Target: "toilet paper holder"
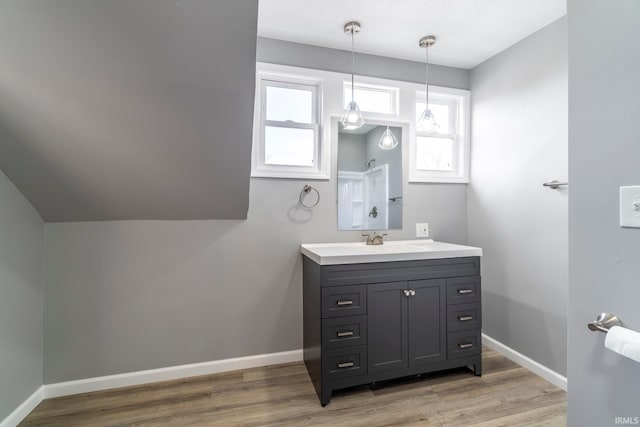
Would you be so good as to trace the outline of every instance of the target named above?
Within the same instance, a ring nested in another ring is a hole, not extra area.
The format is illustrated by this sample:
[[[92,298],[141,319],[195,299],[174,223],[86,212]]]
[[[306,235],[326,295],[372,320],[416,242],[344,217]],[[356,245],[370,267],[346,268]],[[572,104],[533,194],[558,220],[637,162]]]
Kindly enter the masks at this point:
[[[608,313],[603,312],[598,315],[595,321],[587,323],[587,327],[592,331],[599,331],[605,333],[607,333],[611,327],[615,326],[619,326],[624,327],[623,322],[616,315]]]

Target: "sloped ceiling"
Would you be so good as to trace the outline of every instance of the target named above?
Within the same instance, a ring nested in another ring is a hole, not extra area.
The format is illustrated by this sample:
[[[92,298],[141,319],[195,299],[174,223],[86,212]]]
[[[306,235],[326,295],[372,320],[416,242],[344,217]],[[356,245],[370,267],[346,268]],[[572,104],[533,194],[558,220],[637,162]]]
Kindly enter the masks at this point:
[[[73,0],[16,0],[0,2],[0,167],[46,221],[70,221],[156,219],[246,219],[248,206],[255,72],[255,61],[258,0],[172,0],[119,0],[97,1]]]

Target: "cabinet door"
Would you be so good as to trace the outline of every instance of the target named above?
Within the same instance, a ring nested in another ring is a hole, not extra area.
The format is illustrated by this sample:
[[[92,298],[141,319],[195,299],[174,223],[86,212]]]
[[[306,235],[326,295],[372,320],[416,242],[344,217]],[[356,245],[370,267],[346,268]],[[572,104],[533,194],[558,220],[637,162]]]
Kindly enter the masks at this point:
[[[418,366],[446,360],[446,290],[445,279],[409,281],[407,285],[408,289],[416,292],[408,298],[409,338],[410,366]]]
[[[404,292],[407,288],[407,282],[393,282],[368,285],[367,295],[368,313],[368,373],[376,373],[401,368],[406,368],[408,364],[408,335],[407,312],[408,298]]]

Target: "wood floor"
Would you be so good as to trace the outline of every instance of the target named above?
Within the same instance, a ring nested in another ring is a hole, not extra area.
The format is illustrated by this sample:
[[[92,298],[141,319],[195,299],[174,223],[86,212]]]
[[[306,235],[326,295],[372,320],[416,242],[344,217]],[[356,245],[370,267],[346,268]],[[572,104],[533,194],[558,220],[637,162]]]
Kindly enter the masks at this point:
[[[90,393],[45,400],[19,425],[24,426],[283,426],[391,426],[566,426],[566,393],[486,347],[483,354],[484,372],[482,377],[476,377],[470,370],[462,369],[355,388],[335,393],[329,405],[322,409],[302,362],[292,363]]]

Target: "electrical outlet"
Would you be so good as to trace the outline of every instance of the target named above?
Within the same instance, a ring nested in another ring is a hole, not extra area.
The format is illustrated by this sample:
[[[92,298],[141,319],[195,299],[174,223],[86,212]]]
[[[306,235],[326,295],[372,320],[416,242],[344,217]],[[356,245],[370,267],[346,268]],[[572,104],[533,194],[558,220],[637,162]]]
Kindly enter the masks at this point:
[[[620,226],[623,227],[640,228],[640,186],[622,186],[620,189]]]
[[[429,224],[427,223],[416,223],[416,237],[418,238],[425,237],[429,237]]]

